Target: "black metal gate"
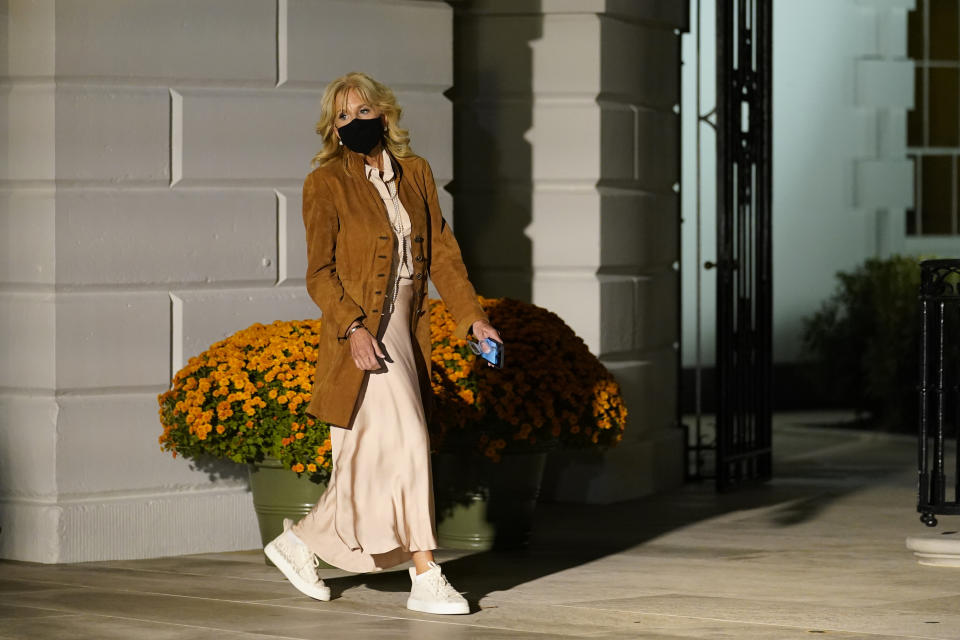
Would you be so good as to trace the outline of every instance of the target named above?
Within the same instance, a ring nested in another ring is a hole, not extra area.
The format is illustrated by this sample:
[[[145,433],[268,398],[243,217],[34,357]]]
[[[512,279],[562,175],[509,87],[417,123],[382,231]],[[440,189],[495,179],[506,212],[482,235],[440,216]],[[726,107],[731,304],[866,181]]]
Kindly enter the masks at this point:
[[[771,236],[772,178],[772,0],[717,0],[717,265],[717,351],[716,482],[721,491],[749,482],[767,480],[771,475],[772,326],[772,240]]]
[[[921,264],[920,304],[919,412],[919,443],[918,510],[921,514],[921,521],[930,526],[938,524],[935,515],[960,515],[960,399],[960,306],[960,260],[956,259],[925,260]]]

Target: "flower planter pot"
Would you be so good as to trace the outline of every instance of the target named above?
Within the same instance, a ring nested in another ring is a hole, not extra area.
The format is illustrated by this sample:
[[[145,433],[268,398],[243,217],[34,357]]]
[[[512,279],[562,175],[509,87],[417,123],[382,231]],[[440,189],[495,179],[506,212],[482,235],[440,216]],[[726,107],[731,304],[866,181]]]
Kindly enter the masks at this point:
[[[305,475],[300,477],[277,460],[272,458],[266,458],[262,462],[249,465],[251,490],[263,546],[283,532],[283,518],[290,518],[296,521],[306,515],[324,492],[326,485],[313,483]],[[264,555],[266,564],[273,565]]]
[[[534,513],[547,456],[546,452],[504,454],[498,464],[473,454],[439,453],[433,455],[433,474],[436,509],[438,541],[441,547],[455,549],[479,550],[524,548],[528,545],[533,526]]]

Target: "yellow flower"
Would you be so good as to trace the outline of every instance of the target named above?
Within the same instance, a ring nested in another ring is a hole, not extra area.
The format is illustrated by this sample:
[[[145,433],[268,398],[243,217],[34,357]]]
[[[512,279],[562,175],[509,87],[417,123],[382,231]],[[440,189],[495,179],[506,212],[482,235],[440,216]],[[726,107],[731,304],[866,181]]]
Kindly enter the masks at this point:
[[[430,428],[431,447],[443,448],[444,438],[455,437],[494,461],[506,452],[543,442],[607,446],[621,441],[627,413],[618,383],[557,314],[517,300],[480,298],[479,302],[507,340],[512,359],[505,370],[488,369],[471,351],[464,340],[453,338],[456,323],[440,300],[430,301],[430,336],[433,343],[430,385],[436,396],[438,421]],[[288,467],[315,463],[317,470],[330,470],[329,426],[306,415],[306,408],[311,396],[321,322],[313,320],[254,324],[213,345],[190,360],[173,378],[171,390],[158,395],[163,433],[159,444],[164,450],[193,456],[206,451],[244,461],[251,455],[266,453],[270,443],[284,441],[280,454]],[[207,438],[215,427],[220,434],[236,434],[233,439]]]

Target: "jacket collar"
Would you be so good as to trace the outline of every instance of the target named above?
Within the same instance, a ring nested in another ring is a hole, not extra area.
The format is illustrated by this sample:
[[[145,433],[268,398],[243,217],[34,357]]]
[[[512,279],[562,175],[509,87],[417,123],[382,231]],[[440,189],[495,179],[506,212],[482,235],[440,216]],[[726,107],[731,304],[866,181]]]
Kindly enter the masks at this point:
[[[381,153],[382,162],[383,164],[382,179],[384,183],[388,182],[394,178],[394,165],[388,152],[384,149]],[[364,164],[364,171],[365,177],[369,180],[374,173],[380,173],[376,168],[371,166],[368,164]]]
[[[357,153],[344,148],[343,153],[343,164],[345,172],[352,177],[365,180],[367,179],[366,170],[366,165],[363,154]],[[385,148],[385,152],[389,160],[397,179],[398,184],[402,180],[403,174],[403,169],[400,162]]]

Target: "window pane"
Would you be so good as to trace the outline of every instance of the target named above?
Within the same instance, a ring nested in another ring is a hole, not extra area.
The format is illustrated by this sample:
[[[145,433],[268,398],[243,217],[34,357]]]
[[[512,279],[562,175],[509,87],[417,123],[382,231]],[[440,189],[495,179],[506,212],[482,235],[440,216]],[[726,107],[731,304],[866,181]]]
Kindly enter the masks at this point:
[[[949,60],[954,61],[958,59],[958,11],[957,0],[928,0],[930,11],[930,60]]]
[[[915,67],[915,93],[914,102],[915,108],[907,112],[907,128],[908,146],[913,147],[919,147],[926,146],[923,136],[923,122],[924,114],[923,105],[923,70],[919,67]]]
[[[953,185],[952,156],[927,156],[922,159],[921,199],[922,207],[922,235],[951,233],[952,226],[951,222],[953,206]]]
[[[930,68],[929,74],[930,85],[928,97],[929,101],[929,140],[928,145],[938,147],[945,146],[956,147],[960,142],[958,138],[958,121],[960,121],[960,94],[960,70],[953,68]]]

